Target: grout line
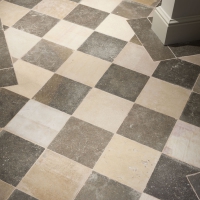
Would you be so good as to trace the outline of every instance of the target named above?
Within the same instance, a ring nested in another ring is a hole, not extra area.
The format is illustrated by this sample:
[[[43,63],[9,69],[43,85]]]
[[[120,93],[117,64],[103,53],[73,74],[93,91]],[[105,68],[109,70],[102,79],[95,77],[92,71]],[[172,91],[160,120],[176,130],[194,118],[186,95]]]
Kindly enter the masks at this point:
[[[187,175],[186,177],[192,189],[199,200],[200,200],[200,198],[197,194],[196,191],[190,181]],[[189,174],[189,176],[190,176],[190,175]]]

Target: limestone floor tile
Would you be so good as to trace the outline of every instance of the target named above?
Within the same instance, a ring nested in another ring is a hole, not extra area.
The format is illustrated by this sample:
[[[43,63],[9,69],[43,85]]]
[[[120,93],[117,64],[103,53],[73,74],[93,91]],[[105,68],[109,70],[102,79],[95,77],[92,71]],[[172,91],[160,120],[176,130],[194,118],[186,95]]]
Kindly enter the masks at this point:
[[[18,85],[6,87],[6,89],[7,89],[28,98],[32,98],[44,85],[53,75],[53,72],[50,72],[50,71],[31,64],[21,60],[19,60],[14,64],[14,68],[16,76],[18,81]]]
[[[69,118],[70,116],[60,111],[45,105],[33,100],[30,100],[17,114],[10,122],[6,127],[7,128],[4,128],[10,132],[29,140],[40,145],[44,147],[47,147],[63,127]]]
[[[193,91],[200,94],[200,75],[199,75],[197,80],[193,89]]]
[[[24,193],[19,190],[16,189],[9,198],[8,200],[38,200],[36,199],[35,198],[28,195],[29,194]]]
[[[197,173],[193,174],[187,177],[189,181],[193,188],[193,189],[198,197],[199,199],[200,197],[200,173]]]
[[[13,4],[6,1],[1,1],[0,4],[0,17],[2,21],[2,25],[3,24],[7,26],[11,26],[13,25],[20,19],[29,12],[29,9]]]
[[[138,45],[131,42],[129,42],[124,48],[115,59],[114,62],[115,63],[119,65],[135,71],[151,76],[155,70],[159,63],[160,62],[154,62],[147,52],[144,47]]]
[[[142,43],[141,43],[136,35],[135,35],[131,38],[130,42],[131,42],[138,45],[142,46]]]
[[[40,38],[36,36],[30,34],[23,31],[18,30],[14,28],[10,27],[7,31],[6,29],[5,35],[8,46],[11,56],[12,56],[19,59],[20,58],[24,55],[35,45],[40,41]]]
[[[90,169],[67,158],[51,151],[47,149],[23,179],[18,186],[20,190],[38,199],[43,200],[70,200],[74,199],[76,195],[91,173]]]
[[[180,59],[190,62],[194,64],[196,64],[200,66],[200,54],[195,55],[182,57],[180,57]]]
[[[93,30],[90,29],[73,23],[62,20],[44,36],[44,39],[49,40],[56,43],[67,47],[75,50],[92,34]]]
[[[1,180],[0,181],[0,200],[7,200],[10,195],[14,189],[14,187]]]
[[[71,79],[89,86],[94,87],[99,80],[103,75],[109,67],[111,63],[100,59],[78,51],[75,51],[63,65],[58,69],[56,73]]]
[[[181,87],[162,81],[158,79],[152,78],[151,77],[140,94],[136,101],[136,103],[148,108],[175,118],[178,119],[180,116],[186,104],[190,94],[190,91]]]
[[[161,0],[134,0],[134,1],[145,5],[152,6],[156,6],[160,1]]]
[[[164,149],[163,152],[164,153],[168,155],[176,158],[182,161],[192,165],[200,168],[200,145],[199,147],[200,141],[200,128],[182,121],[177,121],[177,122],[172,132]]]
[[[127,115],[133,105],[133,103],[129,101],[108,93],[95,88],[93,88],[88,94],[83,101],[76,111],[75,110],[74,116],[78,118],[105,129],[112,132],[116,132],[123,121]]]
[[[42,0],[41,2],[34,7],[34,10],[48,15],[57,18],[62,19],[74,9],[78,4],[74,2],[67,0]]]
[[[10,68],[6,69],[0,70],[0,87],[4,87],[18,84],[17,81],[14,69],[13,68]]]
[[[126,185],[140,192],[143,192],[150,177],[158,161],[160,156],[159,152],[150,148],[116,134],[112,139],[108,145],[104,152],[96,164],[94,170],[106,176]]]
[[[140,196],[142,197],[138,200],[160,200],[156,198],[145,193],[144,193]]]
[[[23,7],[30,8],[31,9],[32,8],[40,2],[42,0],[25,0],[27,1],[21,0],[5,0],[11,3],[16,4]]]
[[[97,27],[96,31],[122,40],[129,41],[134,35],[134,33],[132,29],[126,20],[126,18],[112,14],[111,14]],[[120,28],[119,26],[120,23]]]
[[[100,0],[102,1],[96,0],[82,0],[81,3],[81,4],[86,5],[90,7],[91,7],[101,10],[108,12],[112,12],[118,5],[122,0]]]

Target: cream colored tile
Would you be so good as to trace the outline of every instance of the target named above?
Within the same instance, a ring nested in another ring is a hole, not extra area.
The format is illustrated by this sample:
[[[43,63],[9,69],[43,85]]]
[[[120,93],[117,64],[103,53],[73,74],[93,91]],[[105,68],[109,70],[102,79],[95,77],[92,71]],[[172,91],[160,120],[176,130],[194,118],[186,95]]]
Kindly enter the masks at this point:
[[[7,200],[9,196],[10,196],[14,189],[14,187],[1,180],[0,181],[0,200]]]
[[[194,64],[200,65],[200,54],[195,55],[182,57],[180,59],[190,62]]]
[[[68,120],[70,116],[67,114],[51,107],[45,105],[33,100],[30,100],[17,114],[8,124],[5,129],[10,132],[20,136],[44,147],[47,147],[63,127]]]
[[[6,25],[7,26],[11,26],[13,25],[20,19],[29,12],[29,9],[19,6],[15,4],[10,3],[6,1],[2,1],[1,3],[0,1],[0,19],[2,20],[2,24]]]
[[[112,12],[120,3],[123,0],[108,0],[110,1],[106,0],[82,0],[81,3],[81,4],[86,5],[90,7],[91,7],[104,11],[108,12]]]
[[[18,185],[19,189],[41,200],[70,200],[74,199],[76,195],[79,191],[91,173],[90,169],[69,159],[65,157],[55,153],[47,149],[45,152],[39,159]]]
[[[116,132],[120,126],[130,110],[133,105],[133,103],[129,101],[116,96],[95,88],[93,88],[88,94],[80,105],[77,109],[73,115],[78,118],[100,127],[104,129],[112,132]]]
[[[138,143],[116,134],[106,148],[104,152],[95,166],[94,169],[96,171],[130,187],[140,192],[143,192],[150,177],[158,161],[160,156],[160,152]]]
[[[189,99],[190,91],[181,87],[163,81],[155,78],[150,78],[149,80],[140,94],[136,101],[136,103],[148,108],[175,118],[178,119],[180,116],[186,104],[188,99]]]
[[[41,38],[38,37],[34,35],[32,35],[28,33],[15,29],[12,27],[5,31],[5,35],[9,49],[11,56],[12,56],[19,59],[20,58],[24,55],[34,46],[39,42]]]
[[[62,19],[68,15],[78,4],[72,1],[66,0],[42,0],[41,2],[34,7],[34,11],[35,10],[42,13],[49,15],[56,18]]]
[[[143,193],[140,198],[139,200],[160,200],[156,198],[147,194]]]
[[[53,73],[49,71],[26,62],[21,60],[19,60],[14,64],[14,68],[16,76],[18,81],[18,85],[6,87],[6,89],[7,89],[14,92],[26,97],[31,98],[36,94],[53,75]]]
[[[111,63],[100,59],[78,51],[71,55],[71,57],[58,69],[57,74],[59,74],[66,77],[89,86],[94,87],[99,80],[109,67]]]
[[[184,122],[182,121],[177,121],[177,122],[172,132],[164,149],[163,152],[168,155],[176,158],[182,161],[190,164],[200,168],[200,128]]]
[[[114,63],[127,68],[144,74],[150,76],[152,75],[159,63],[160,62],[154,62],[147,52],[143,47],[136,44],[134,44],[130,42],[131,43],[127,43],[127,44],[117,57],[115,58]]]
[[[98,27],[96,30],[97,31],[104,34],[117,38],[122,40],[129,41],[134,35],[134,33],[132,29],[126,20],[128,20],[127,19],[117,15],[110,14]]]
[[[92,33],[94,31],[85,27],[80,26],[70,22],[64,21],[62,20],[47,33],[44,37],[44,39],[46,39],[56,43],[67,47],[76,50]]]

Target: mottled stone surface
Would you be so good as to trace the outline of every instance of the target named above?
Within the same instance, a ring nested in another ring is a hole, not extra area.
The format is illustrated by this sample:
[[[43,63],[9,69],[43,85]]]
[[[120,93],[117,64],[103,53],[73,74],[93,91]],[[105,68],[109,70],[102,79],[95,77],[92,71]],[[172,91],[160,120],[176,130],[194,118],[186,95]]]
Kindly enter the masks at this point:
[[[180,118],[182,120],[189,123],[194,125],[200,127],[200,94],[194,93],[193,92],[190,96],[190,97],[186,105]]]
[[[197,198],[190,185],[186,177],[189,174],[196,173],[200,171],[200,169],[196,168],[184,163],[177,160],[171,158],[165,155],[162,155],[150,179],[144,192],[153,196],[154,196],[159,199],[164,199],[189,200],[197,200]]]
[[[138,19],[128,20],[128,22],[140,40],[150,55],[154,61],[163,60],[167,59],[174,58],[174,56],[168,47],[163,45],[163,44],[156,35],[151,28],[151,24],[148,19],[144,18],[140,18],[142,19]]]
[[[32,197],[27,194],[23,193],[23,192],[16,189],[9,198],[8,200],[38,200],[36,198]]]
[[[28,99],[24,97],[12,92],[2,88],[0,88],[0,127],[3,127],[7,125],[7,124],[17,113],[26,103],[28,100]]]
[[[123,41],[124,40],[117,39],[113,37],[108,36],[97,32],[94,32],[81,46],[78,50],[87,54],[89,54],[100,58],[104,60],[106,60],[112,62],[114,59],[120,52],[123,49],[127,42]]]
[[[64,18],[65,20],[78,24],[82,26],[85,26],[92,29],[98,28],[96,27],[109,15],[109,13],[98,10],[84,5],[79,4],[71,13]]]
[[[16,5],[22,6],[28,8],[32,9],[30,8],[32,8],[40,2],[42,0],[24,0],[26,1],[22,0],[5,0],[11,3],[18,4]]]
[[[200,173],[195,174],[190,176],[188,176],[188,178],[194,190],[199,198],[200,198]]]
[[[142,46],[142,45],[137,36],[135,35],[131,38],[130,42],[131,42],[138,45]]]
[[[140,18],[144,18],[148,17],[151,12],[152,12],[153,8],[145,6],[146,5],[139,4],[130,0],[124,0],[118,5],[112,13],[130,19]]]
[[[145,5],[152,6],[156,6],[160,1],[161,0],[134,0],[134,1]]]
[[[36,145],[21,138],[10,133],[5,131],[1,131],[0,136],[0,152],[1,150],[0,158],[1,162],[0,167],[0,179],[14,186],[18,186],[17,185],[28,171],[43,151],[44,150],[43,148]]]
[[[69,0],[71,1],[79,3],[81,0]]]
[[[85,199],[100,200],[104,199],[107,200],[114,200],[112,199],[119,200],[139,200],[141,194],[133,189],[110,179],[95,172],[93,172],[90,176],[81,190],[75,199],[76,200],[87,200]]]
[[[39,66],[45,69],[47,69],[54,72],[65,62],[72,53],[72,50],[57,44],[42,39],[39,43],[38,43],[22,58],[23,60],[35,65]]]
[[[17,22],[13,27],[17,29],[22,30],[29,33],[33,34],[37,36],[42,37],[54,26],[58,23],[59,20],[57,19],[44,14],[39,13],[34,11],[31,11],[28,13]]]
[[[178,85],[184,87],[188,89],[192,89],[200,72],[200,66],[184,61],[177,59],[173,59],[171,60],[161,61],[157,68],[153,74],[153,76],[162,80]]]
[[[194,91],[195,92],[200,94],[200,74],[197,80],[193,89]]]
[[[7,200],[9,196],[10,196],[14,189],[14,187],[1,180],[0,181],[0,199],[3,200]]]
[[[18,84],[17,83],[17,81],[14,69],[12,68],[7,68],[9,69],[0,70],[0,87],[4,87],[14,85]]]
[[[82,101],[85,96],[86,96],[90,89],[90,87],[74,81],[70,79],[55,74],[46,84],[35,96],[34,99],[40,102],[50,106],[67,113],[72,114],[76,109]]]
[[[174,126],[176,121],[175,119],[170,117],[154,111],[141,106],[134,103],[133,107],[126,118],[117,132],[119,134],[136,141],[142,144],[146,145],[159,151],[162,151],[172,130]]]
[[[149,78],[148,76],[133,71],[122,67],[118,65],[112,64],[108,70],[105,73],[97,84],[96,87],[100,89],[113,94],[121,97],[131,101],[135,101],[138,96],[143,88],[147,82]]]

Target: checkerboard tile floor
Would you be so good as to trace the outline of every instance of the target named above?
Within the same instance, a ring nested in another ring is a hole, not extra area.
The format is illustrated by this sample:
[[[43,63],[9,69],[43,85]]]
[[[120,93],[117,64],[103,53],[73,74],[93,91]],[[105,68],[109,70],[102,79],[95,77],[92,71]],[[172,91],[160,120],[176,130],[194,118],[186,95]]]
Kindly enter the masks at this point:
[[[0,92],[0,200],[182,200],[200,200],[200,86],[200,41],[183,44],[178,44],[164,47],[159,40],[151,30],[151,22],[152,12],[161,0],[25,0],[1,0],[0,5],[0,27],[2,38],[6,40],[9,51],[5,54],[4,49],[0,51],[0,76],[4,75],[0,81],[1,85]]]

